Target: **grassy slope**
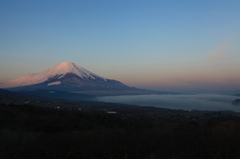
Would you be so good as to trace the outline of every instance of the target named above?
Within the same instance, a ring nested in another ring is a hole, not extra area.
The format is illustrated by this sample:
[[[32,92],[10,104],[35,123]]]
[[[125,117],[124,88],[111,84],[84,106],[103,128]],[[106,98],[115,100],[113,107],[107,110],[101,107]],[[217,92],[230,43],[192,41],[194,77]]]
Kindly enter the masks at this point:
[[[239,114],[227,112],[193,112],[142,107],[134,107],[131,109],[126,106],[121,106],[113,105],[118,114],[108,114],[98,109],[88,109],[81,111],[38,107],[30,105],[8,105],[0,104],[0,158],[46,158],[55,158],[59,159],[64,158],[101,158],[105,159],[109,158],[120,159],[136,158],[141,159],[152,158],[176,158],[180,159],[201,158],[207,159],[218,158],[240,158],[240,125]]]

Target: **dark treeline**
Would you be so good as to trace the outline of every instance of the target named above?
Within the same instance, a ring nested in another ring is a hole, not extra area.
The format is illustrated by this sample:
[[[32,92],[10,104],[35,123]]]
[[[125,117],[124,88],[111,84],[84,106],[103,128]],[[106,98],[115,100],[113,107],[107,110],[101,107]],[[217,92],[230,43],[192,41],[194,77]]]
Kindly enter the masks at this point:
[[[70,158],[92,159],[169,159],[240,159],[240,121],[237,115],[222,114],[218,112],[204,112],[200,115],[191,116],[194,112],[160,110],[152,108],[147,109],[142,107],[138,109],[129,110],[121,109],[117,114],[109,114],[103,111],[97,110],[85,111],[58,109],[28,105],[16,105],[12,104],[8,105],[0,104],[0,158],[8,158],[25,159],[29,158],[40,159],[72,159]]]

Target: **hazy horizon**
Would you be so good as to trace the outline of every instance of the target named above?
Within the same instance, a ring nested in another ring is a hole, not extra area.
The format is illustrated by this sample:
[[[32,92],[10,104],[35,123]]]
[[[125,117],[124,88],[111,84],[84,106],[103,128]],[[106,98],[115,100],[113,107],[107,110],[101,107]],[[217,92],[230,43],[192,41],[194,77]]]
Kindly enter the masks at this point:
[[[190,92],[237,92],[240,88],[240,76],[239,72],[240,64],[240,1],[234,0],[193,1],[189,0],[179,1],[140,1],[136,0],[130,1],[70,1],[36,1],[25,0],[21,1],[0,1],[0,8],[0,83],[21,77],[30,73],[38,73],[64,62],[73,62],[96,74],[109,79],[114,79],[132,87],[163,91]]]

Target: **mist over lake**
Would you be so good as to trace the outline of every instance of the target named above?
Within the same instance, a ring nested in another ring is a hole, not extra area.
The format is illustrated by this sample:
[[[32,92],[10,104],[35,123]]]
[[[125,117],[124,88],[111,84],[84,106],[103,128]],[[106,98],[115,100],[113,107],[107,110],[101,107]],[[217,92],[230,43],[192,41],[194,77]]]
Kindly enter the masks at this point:
[[[195,95],[130,95],[112,96],[108,96],[98,97],[97,99],[102,102],[119,103],[134,105],[147,106],[153,106],[157,107],[174,109],[195,110],[204,110],[213,111],[228,110],[238,112],[240,112],[240,106],[232,105],[231,102],[238,98],[234,96],[225,95],[209,94],[199,94]]]

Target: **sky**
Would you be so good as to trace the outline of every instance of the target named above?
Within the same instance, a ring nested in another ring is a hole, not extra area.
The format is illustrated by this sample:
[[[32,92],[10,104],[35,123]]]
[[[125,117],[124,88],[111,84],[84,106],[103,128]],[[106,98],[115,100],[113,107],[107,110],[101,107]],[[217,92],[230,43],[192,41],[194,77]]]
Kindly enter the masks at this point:
[[[64,62],[73,62],[96,74],[106,78],[118,80],[130,86],[147,89],[179,91],[184,90],[240,90],[240,0],[201,0],[197,1],[189,0],[78,0],[65,1],[61,0],[0,0],[0,83],[20,77],[30,73],[36,73],[40,72]]]

